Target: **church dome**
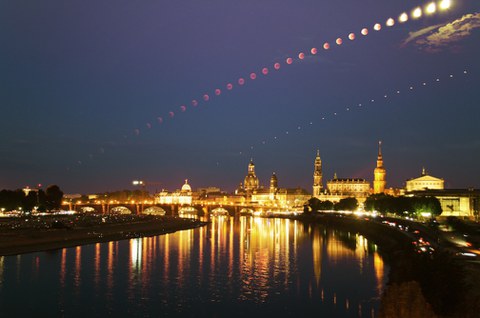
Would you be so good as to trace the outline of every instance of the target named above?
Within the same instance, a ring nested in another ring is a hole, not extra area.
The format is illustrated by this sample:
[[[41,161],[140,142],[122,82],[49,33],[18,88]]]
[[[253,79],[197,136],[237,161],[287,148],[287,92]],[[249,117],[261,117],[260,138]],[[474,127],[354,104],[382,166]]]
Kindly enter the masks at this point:
[[[258,178],[254,175],[250,174],[246,176],[244,180],[244,188],[247,190],[253,190],[258,188]]]
[[[185,182],[186,183],[182,186],[181,191],[184,192],[191,192],[192,190],[191,191],[191,187],[188,183],[188,179],[186,179]]]

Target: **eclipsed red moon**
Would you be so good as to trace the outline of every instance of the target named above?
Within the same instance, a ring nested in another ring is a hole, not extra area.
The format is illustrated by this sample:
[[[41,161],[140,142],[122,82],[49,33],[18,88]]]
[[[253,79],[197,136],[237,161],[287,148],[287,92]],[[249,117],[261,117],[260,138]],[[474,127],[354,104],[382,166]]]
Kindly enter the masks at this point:
[[[288,65],[292,64],[293,60],[292,58],[288,58],[287,57],[286,62]]]
[[[311,54],[313,55],[317,54],[318,51],[317,48],[311,48]]]
[[[302,52],[298,54],[298,58],[301,60],[303,60],[305,58],[305,54]]]
[[[340,45],[344,42],[343,41],[341,38],[337,38],[336,40],[336,44],[339,45]]]
[[[266,68],[266,67],[262,69],[262,74],[267,75],[269,71],[268,68]]]
[[[198,104],[197,100],[192,100],[191,105],[192,103],[192,106],[196,107]]]
[[[185,112],[186,110],[186,106],[185,105],[181,105],[180,108],[182,112]]]
[[[238,84],[240,85],[244,85],[245,81],[243,78],[239,78],[238,80]]]
[[[327,41],[326,43],[324,43],[323,47],[326,51],[327,50],[330,48],[330,45]]]
[[[252,72],[250,75],[250,79],[255,80],[257,76],[256,75],[256,74]]]
[[[208,101],[209,99],[210,98],[208,94],[204,94],[203,97],[204,101]]]
[[[231,83],[228,83],[226,86],[227,90],[232,90],[233,86]]]
[[[274,64],[274,68],[275,70],[279,70],[281,66],[280,63],[279,64],[278,62]]]
[[[215,95],[219,96],[221,94],[221,90],[217,88],[216,90],[215,88]]]

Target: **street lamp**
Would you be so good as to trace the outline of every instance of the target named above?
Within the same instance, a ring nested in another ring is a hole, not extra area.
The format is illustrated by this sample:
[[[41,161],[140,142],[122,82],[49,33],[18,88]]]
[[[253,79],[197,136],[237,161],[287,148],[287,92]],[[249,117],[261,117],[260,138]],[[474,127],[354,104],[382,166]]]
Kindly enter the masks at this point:
[[[142,187],[141,194],[141,213],[143,213],[143,207],[144,201],[145,189],[146,185],[144,181],[139,180],[135,180],[131,183],[135,186],[140,186]]]

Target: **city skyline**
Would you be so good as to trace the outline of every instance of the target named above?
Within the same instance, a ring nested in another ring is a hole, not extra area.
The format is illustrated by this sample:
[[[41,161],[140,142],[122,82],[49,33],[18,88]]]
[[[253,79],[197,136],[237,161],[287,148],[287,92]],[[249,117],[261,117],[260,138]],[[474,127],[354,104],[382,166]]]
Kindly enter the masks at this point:
[[[132,180],[160,183],[156,188],[177,189],[187,178],[194,188],[216,186],[232,192],[245,177],[249,160],[253,158],[261,185],[266,186],[273,171],[277,174],[282,187],[301,187],[311,191],[313,164],[317,148],[321,154],[325,182],[336,174],[342,178],[364,178],[372,184],[378,143],[381,139],[387,187],[403,188],[406,180],[420,175],[423,167],[430,174],[445,180],[445,188],[480,188],[480,143],[476,127],[480,117],[479,102],[480,5],[474,1],[452,1],[451,9],[440,11],[440,1],[435,2],[438,12],[427,14],[428,1],[389,4],[382,1],[319,3],[306,1],[234,3],[224,1],[134,4],[126,1],[64,4],[58,0],[44,4],[0,3],[0,19],[4,26],[0,31],[2,64],[0,98],[4,110],[0,120],[0,188],[11,189],[27,186],[57,184],[67,193],[86,193],[133,188]],[[414,19],[412,9],[422,7],[423,16]],[[412,18],[402,23],[399,15],[404,11]],[[390,27],[387,18],[394,18],[395,24]],[[362,35],[363,28],[368,28],[368,35]]]

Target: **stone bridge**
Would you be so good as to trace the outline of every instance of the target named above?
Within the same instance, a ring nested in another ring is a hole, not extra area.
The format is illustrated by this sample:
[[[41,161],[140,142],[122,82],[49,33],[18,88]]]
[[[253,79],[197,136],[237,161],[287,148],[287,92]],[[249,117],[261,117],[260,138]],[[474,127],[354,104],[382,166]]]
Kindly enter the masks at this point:
[[[108,203],[86,202],[77,204],[71,203],[65,204],[61,207],[64,209],[78,212],[102,214],[116,213],[131,214],[153,214],[174,216],[185,213],[191,213],[199,215],[207,215],[212,212],[218,211],[217,209],[226,210],[230,216],[238,215],[242,213],[253,213],[256,207],[252,205],[247,206],[212,204],[208,203],[202,204],[193,204],[189,206],[185,205],[173,204],[134,203]]]

